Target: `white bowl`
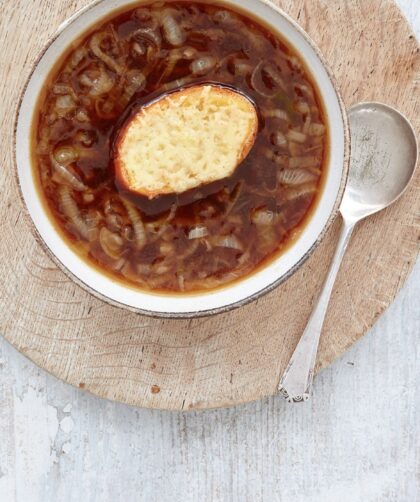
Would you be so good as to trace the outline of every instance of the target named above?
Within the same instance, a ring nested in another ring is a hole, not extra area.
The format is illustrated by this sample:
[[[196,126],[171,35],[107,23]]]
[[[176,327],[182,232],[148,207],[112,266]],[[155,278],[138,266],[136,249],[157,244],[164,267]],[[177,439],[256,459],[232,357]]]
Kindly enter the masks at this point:
[[[55,36],[50,40],[35,66],[23,93],[16,123],[15,146],[15,157],[19,184],[24,201],[35,227],[36,234],[57,264],[75,281],[94,295],[113,304],[141,313],[158,317],[188,318],[224,312],[245,304],[272,290],[299,268],[310,255],[335,217],[342,197],[348,168],[349,150],[349,133],[346,113],[340,96],[320,52],[304,31],[281,10],[264,0],[223,0],[225,4],[249,13],[286,39],[305,61],[318,86],[325,106],[330,134],[330,153],[323,193],[311,218],[298,239],[287,251],[258,272],[230,286],[208,293],[181,295],[159,295],[133,289],[120,283],[101,273],[78,256],[62,238],[47,215],[36,185],[30,159],[30,138],[32,121],[38,96],[50,71],[66,48],[91,26],[116,9],[133,4],[133,0],[100,0],[76,14],[61,26]]]

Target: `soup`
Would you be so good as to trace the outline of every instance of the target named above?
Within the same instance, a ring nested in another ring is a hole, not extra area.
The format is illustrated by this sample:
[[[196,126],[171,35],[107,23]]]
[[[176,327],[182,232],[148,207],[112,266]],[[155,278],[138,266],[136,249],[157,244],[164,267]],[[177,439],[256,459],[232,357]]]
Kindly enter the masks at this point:
[[[52,219],[75,251],[90,263],[126,284],[150,291],[178,293],[211,290],[245,277],[262,267],[293,243],[308,221],[322,189],[328,154],[328,135],[323,107],[313,80],[299,57],[281,38],[251,18],[222,6],[189,2],[169,2],[141,6],[117,13],[102,21],[74,44],[58,63],[45,84],[34,123],[33,138],[33,162],[42,195]],[[255,104],[259,115],[259,129],[253,148],[231,177],[178,195],[165,195],[152,200],[130,193],[116,181],[113,161],[115,142],[120,130],[136,110],[167,93],[189,86],[206,83],[226,86],[244,94]]]

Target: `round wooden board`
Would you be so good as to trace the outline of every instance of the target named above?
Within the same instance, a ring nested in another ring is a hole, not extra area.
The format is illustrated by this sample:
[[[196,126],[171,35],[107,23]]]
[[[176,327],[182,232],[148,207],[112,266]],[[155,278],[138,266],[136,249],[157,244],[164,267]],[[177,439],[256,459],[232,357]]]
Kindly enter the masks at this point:
[[[189,321],[155,320],[130,313],[101,302],[74,284],[54,265],[34,239],[24,218],[13,176],[12,145],[14,113],[23,84],[38,53],[60,23],[89,2],[85,0],[3,0],[0,4],[1,135],[2,139],[0,182],[1,191],[0,290],[0,331],[14,346],[38,365],[65,381],[102,397],[144,407],[176,410],[213,408],[240,404],[274,394],[279,378],[301,334],[328,267],[337,237],[338,221],[308,262],[289,280],[274,292],[257,302],[229,314]],[[379,100],[395,106],[410,118],[418,133],[420,125],[419,89],[419,50],[417,42],[396,5],[391,0],[284,0],[279,4],[306,29],[320,47],[337,78],[347,106],[366,100]],[[367,331],[395,298],[415,262],[419,248],[420,170],[411,188],[401,201],[388,210],[361,224],[356,231],[335,288],[320,347],[318,371],[343,353]]]

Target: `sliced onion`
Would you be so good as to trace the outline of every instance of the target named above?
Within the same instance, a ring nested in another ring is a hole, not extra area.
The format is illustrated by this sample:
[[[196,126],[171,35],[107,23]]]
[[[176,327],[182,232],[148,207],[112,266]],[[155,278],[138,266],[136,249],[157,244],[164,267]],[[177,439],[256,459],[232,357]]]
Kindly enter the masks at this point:
[[[278,172],[277,177],[279,183],[289,185],[299,185],[315,181],[317,177],[314,173],[304,169],[286,169]]]
[[[208,236],[209,232],[207,228],[202,226],[201,226],[193,228],[190,232],[189,231],[188,238],[189,240],[200,239]]]
[[[274,65],[263,60],[257,66],[254,70],[251,77],[251,84],[253,88],[256,92],[264,97],[271,98],[278,94],[279,89],[285,91],[286,87],[280,73]],[[272,81],[275,85],[275,88],[271,90],[266,87],[263,81],[263,73],[265,73]]]
[[[127,86],[130,90],[130,94],[133,90],[136,91],[141,87],[145,87],[144,86],[146,82],[146,78],[140,70],[130,70],[127,74],[126,81],[127,79]],[[126,91],[127,93],[127,88]]]
[[[162,263],[154,267],[154,268],[153,272],[158,275],[165,275],[169,273],[173,267],[169,264]]]
[[[233,271],[226,274],[219,278],[214,276],[210,277],[206,276],[197,281],[188,281],[188,289],[213,289],[222,286],[231,282],[235,281],[240,278],[243,274],[241,270]]]
[[[127,259],[126,262],[120,271],[123,276],[130,281],[134,283],[138,284],[143,288],[147,289],[149,286],[147,283],[143,278],[138,275],[143,273],[139,272],[141,271],[135,272],[133,270],[131,264]]]
[[[249,260],[251,256],[251,252],[249,248],[248,250],[243,253],[239,258],[238,261],[238,265],[241,267],[243,267]]]
[[[55,150],[53,155],[54,155],[55,160],[60,164],[67,165],[78,160],[79,156],[77,152],[74,148],[69,146],[64,146],[66,147],[60,147]]]
[[[70,110],[75,108],[76,104],[72,97],[69,95],[61,95],[63,96],[59,96],[56,100],[56,108],[59,109]]]
[[[97,237],[98,230],[98,226],[102,218],[102,217],[101,213],[97,210],[92,209],[88,211],[84,219],[88,227],[89,227],[91,236],[95,238]]]
[[[76,49],[72,54],[70,61],[66,67],[66,71],[70,73],[72,73],[83,60],[84,60],[88,53],[86,47],[83,47]]]
[[[96,133],[93,131],[83,130],[81,130],[73,137],[84,146],[87,147],[91,147],[95,141],[97,137]]]
[[[311,124],[311,121],[312,119],[310,114],[309,113],[306,117],[304,124],[302,128],[302,132],[306,135],[308,135]]]
[[[145,227],[140,215],[137,209],[129,202],[123,199],[121,199],[127,211],[128,216],[132,224],[134,232],[136,244],[139,249],[143,249],[147,242],[147,237]]]
[[[261,33],[257,32],[253,29],[246,26],[244,28],[246,39],[247,39],[249,48],[253,51],[256,51],[262,53],[266,52],[267,44],[265,37]]]
[[[180,291],[185,291],[185,277],[183,273],[179,272],[177,275],[178,285]]]
[[[298,113],[303,114],[309,114],[310,112],[310,108],[307,102],[303,101],[299,101],[295,104],[295,108]]]
[[[173,71],[178,62],[185,59],[189,60],[194,58],[197,52],[194,48],[190,47],[186,47],[181,49],[179,48],[172,50],[169,55],[166,66],[160,78],[160,81],[164,81]]]
[[[209,28],[207,29],[201,29],[190,33],[190,37],[192,35],[198,34],[196,35],[207,38],[213,41],[218,41],[223,39],[226,35],[225,31],[221,29],[215,28]]]
[[[124,227],[122,233],[123,238],[128,241],[131,242],[134,240],[134,231],[131,225],[127,225],[125,226]]]
[[[245,183],[241,180],[236,186],[228,203],[225,210],[224,215],[225,217],[229,215],[232,211],[237,203],[240,197],[244,184]]]
[[[291,155],[291,158],[297,157],[303,154],[303,145],[292,141],[289,141],[288,147],[289,145],[289,151]]]
[[[270,78],[281,90],[285,91],[288,89],[287,88],[283,79],[279,71],[274,64],[269,63],[264,66],[263,70]]]
[[[162,26],[165,38],[167,42],[174,46],[181,46],[185,41],[186,37],[181,27],[177,22],[174,16],[174,11],[171,9],[165,9],[162,14]]]
[[[316,183],[306,183],[295,187],[291,187],[286,190],[285,194],[285,198],[289,201],[295,200],[305,196],[315,194],[317,190],[317,186]]]
[[[71,96],[74,101],[78,101],[77,95],[76,94],[72,86],[68,84],[61,84],[59,83],[54,85],[53,90],[52,90],[55,95],[67,95]]]
[[[117,232],[121,232],[123,225],[123,221],[120,215],[111,213],[106,216],[106,221],[108,228],[112,231]]]
[[[70,95],[64,95],[57,97],[55,105],[55,112],[58,118],[64,118],[68,116],[68,114],[74,111],[76,107],[76,103]]]
[[[138,42],[134,42],[132,45],[132,51],[134,55],[134,57],[137,56],[142,56],[146,55],[146,49],[143,45]]]
[[[272,138],[273,144],[282,148],[287,148],[288,144],[288,142],[285,136],[282,132],[278,131],[272,135]]]
[[[115,109],[115,102],[105,96],[102,96],[95,100],[95,111],[98,117],[105,120],[108,120],[115,117],[116,112]]]
[[[151,20],[152,15],[149,9],[144,6],[140,7],[141,8],[136,9],[135,14],[134,14],[137,19],[142,22],[147,22]]]
[[[169,82],[168,83],[163,85],[162,88],[163,91],[168,91],[173,89],[180,88],[192,82],[193,78],[191,76],[187,77],[186,77]]]
[[[86,110],[81,109],[79,110],[78,110],[75,117],[78,122],[84,123],[89,122],[89,116]]]
[[[294,86],[296,87],[295,88],[301,91],[301,93],[312,100],[314,99],[314,97],[313,90],[308,86],[304,84],[298,84]]]
[[[204,239],[203,242],[205,245],[208,252],[212,251],[213,247],[211,243],[208,239]]]
[[[270,225],[274,222],[275,216],[273,212],[265,209],[259,209],[255,211],[254,212],[251,217],[251,221],[256,225],[259,226]]]
[[[195,253],[198,249],[200,246],[200,241],[196,239],[191,242],[191,243],[183,254],[177,256],[178,261],[186,260],[188,258],[195,254]]]
[[[79,233],[82,237],[89,240],[91,233],[91,229],[82,218],[80,214],[79,209],[76,203],[72,197],[70,188],[64,185],[59,187],[59,198],[63,214],[68,218],[70,222]]]
[[[268,118],[276,118],[289,122],[290,120],[288,115],[286,111],[281,109],[275,109],[273,110],[268,110],[264,111],[264,116]]]
[[[50,155],[50,160],[53,167],[55,171],[62,181],[67,183],[72,186],[75,190],[81,192],[87,190],[87,186],[72,172],[68,166],[68,164],[76,160],[78,158],[74,156],[73,149],[70,149],[70,147],[65,147],[58,149],[55,153]],[[55,159],[58,158],[65,161],[59,162]]]
[[[143,58],[145,57],[150,66],[142,69],[145,74],[150,73],[151,67],[155,65],[158,60],[156,56],[160,50],[162,41],[161,35],[156,24],[156,28],[142,28],[136,31],[132,36],[133,42],[131,48],[132,53],[134,57],[139,56]]]
[[[323,147],[324,140],[324,136],[311,136],[311,144],[315,147]]]
[[[161,242],[159,250],[161,254],[161,255],[166,256],[170,255],[175,252],[175,245],[172,243],[162,241],[164,242]]]
[[[231,214],[227,219],[226,221],[233,224],[237,226],[240,226],[244,223],[240,214]]]
[[[252,67],[250,64],[240,60],[235,60],[234,63],[235,75],[242,75],[244,76],[249,74],[253,72]]]
[[[258,233],[258,239],[257,244],[259,252],[263,254],[273,251],[277,244],[275,229],[275,225],[261,225],[257,227]]]
[[[122,98],[123,104],[127,103],[128,104],[131,99],[134,95],[145,87],[146,83],[146,78],[143,73],[139,70],[130,70],[126,76],[126,85],[124,89],[124,93]]]
[[[83,200],[85,204],[89,204],[95,201],[95,196],[94,194],[90,192],[87,192],[83,194]]]
[[[107,198],[104,204],[103,210],[106,215],[113,214],[116,212],[114,205],[114,204],[111,198]]]
[[[173,204],[169,213],[168,216],[153,221],[145,224],[145,228],[152,236],[152,242],[156,241],[163,236],[170,227],[169,223],[175,218],[178,208],[177,204]]]
[[[292,157],[289,162],[289,166],[291,169],[300,168],[306,168],[315,167],[319,165],[320,163],[320,158],[315,156],[306,156],[302,157]]]
[[[281,167],[288,167],[289,161],[289,157],[286,155],[278,155],[269,148],[265,148],[262,150],[266,158],[267,158]]]
[[[291,129],[287,134],[287,138],[291,141],[298,143],[305,143],[307,139],[307,135],[301,132],[294,129]]]
[[[114,87],[115,83],[114,79],[110,76],[102,64],[99,68],[100,69],[88,70],[80,75],[79,81],[82,86],[89,88],[89,95],[93,97],[97,97],[107,93]]]
[[[213,20],[219,23],[232,24],[238,21],[238,20],[234,15],[234,14],[228,11],[224,10],[217,10],[213,15]]]
[[[323,146],[322,143],[315,143],[315,141],[314,140],[314,145],[310,147],[304,149],[303,153],[308,154],[313,153],[320,152]],[[315,139],[317,139],[316,137]]]
[[[133,33],[130,38],[138,40],[144,40],[156,46],[156,47],[160,47],[162,42],[161,36],[159,32],[151,27],[146,27],[144,28],[140,28]]]
[[[109,257],[114,260],[118,260],[121,256],[121,254],[124,242],[120,235],[112,232],[105,227],[100,230],[99,237],[99,241],[103,250],[107,255]]]
[[[290,63],[293,69],[300,71],[302,71],[302,66],[299,60],[296,56],[287,56],[287,59]]]
[[[152,242],[153,242],[160,238],[166,231],[169,227],[161,220],[156,220],[158,221],[153,221],[145,224],[145,229],[147,233],[147,234],[151,234]]]
[[[193,75],[197,76],[201,76],[205,75],[211,71],[215,67],[217,63],[216,58],[212,56],[206,56],[200,58],[196,60],[191,63],[190,69]]]
[[[114,71],[120,76],[123,72],[125,68],[103,51],[101,47],[102,44],[105,39],[110,37],[114,39],[114,43],[117,43],[113,34],[105,32],[101,32],[94,34],[90,41],[90,47],[94,55],[104,62],[108,67]]]
[[[255,68],[252,74],[251,79],[251,85],[254,90],[259,94],[264,97],[270,98],[274,97],[277,93],[275,90],[269,91],[271,90],[263,89],[261,83],[262,82],[258,82],[258,76],[261,80],[262,79],[261,74],[262,69],[265,63],[264,61],[261,61]]]
[[[172,283],[172,275],[170,278],[166,273],[165,275],[156,277],[157,276],[147,278],[147,286],[150,288],[155,290],[164,288],[167,285]]]
[[[140,263],[136,265],[137,272],[142,275],[148,276],[149,275],[152,273],[152,266],[149,264],[144,264]]]
[[[112,270],[116,271],[117,272],[121,272],[122,270],[126,265],[127,264],[127,260],[125,258],[121,257],[121,258],[111,265]]]
[[[178,210],[178,206],[175,204],[173,204],[170,211],[168,216],[167,217],[165,221],[165,223],[170,223],[175,217]]]
[[[50,139],[51,132],[50,128],[46,127],[43,127],[40,131],[40,137],[37,146],[37,152],[42,155],[45,155],[49,153],[50,149],[49,141]]]
[[[323,136],[325,133],[326,129],[324,125],[323,124],[313,123],[309,126],[308,133],[311,136]]]
[[[236,236],[232,235],[228,236],[218,236],[213,238],[212,240],[212,244],[213,244],[217,247],[221,247],[243,251],[244,248],[242,244]]]

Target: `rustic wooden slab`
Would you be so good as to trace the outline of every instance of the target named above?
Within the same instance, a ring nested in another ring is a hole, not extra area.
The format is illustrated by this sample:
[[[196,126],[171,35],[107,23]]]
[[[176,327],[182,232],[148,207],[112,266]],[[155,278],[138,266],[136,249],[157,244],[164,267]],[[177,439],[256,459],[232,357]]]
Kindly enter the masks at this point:
[[[303,329],[326,272],[337,239],[338,222],[304,267],[276,291],[256,303],[229,314],[192,321],[153,320],[112,307],[94,298],[74,284],[53,264],[33,238],[24,219],[13,177],[12,144],[14,115],[19,93],[38,53],[59,24],[77,9],[87,4],[87,0],[60,1],[42,0],[3,0],[0,4],[0,80],[1,100],[0,127],[2,139],[0,181],[0,268],[2,280],[0,286],[0,331],[14,346],[40,366],[65,381],[103,397],[145,407],[171,409],[196,409],[234,405],[272,394]],[[395,106],[410,118],[418,133],[420,126],[419,79],[420,60],[418,44],[403,16],[391,0],[339,0],[327,3],[323,0],[285,0],[278,3],[305,28],[322,49],[339,82],[347,107],[362,100],[379,100]],[[400,203],[360,225],[351,244],[335,289],[320,348],[318,369],[323,368],[357,341],[374,323],[400,290],[417,257],[419,248],[420,170],[412,186]]]

